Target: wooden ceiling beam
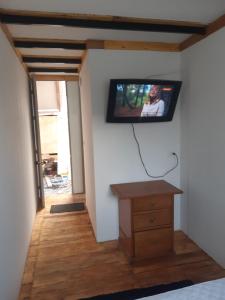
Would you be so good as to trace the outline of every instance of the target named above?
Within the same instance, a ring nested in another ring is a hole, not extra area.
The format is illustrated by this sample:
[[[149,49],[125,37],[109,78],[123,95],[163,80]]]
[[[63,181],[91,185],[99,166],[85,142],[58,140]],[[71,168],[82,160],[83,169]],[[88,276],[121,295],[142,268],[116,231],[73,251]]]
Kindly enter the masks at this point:
[[[39,81],[79,81],[79,76],[73,75],[45,75],[47,74],[42,75],[36,74],[34,74],[31,76],[34,80]]]
[[[53,67],[55,68],[51,67],[28,67],[28,72],[31,73],[43,72],[44,73],[70,73],[74,74],[78,73],[78,69],[76,68],[59,68]]]
[[[174,43],[154,42],[134,41],[121,41],[109,40],[105,40],[104,43],[104,49],[117,50],[136,50],[155,51],[178,52],[180,51],[178,43]]]
[[[135,50],[156,51],[163,51],[174,52],[178,52],[180,51],[179,47],[179,43],[173,43],[155,42],[135,41],[110,40],[88,40],[86,41],[87,49],[98,49],[119,50]]]
[[[100,49],[123,50],[137,50],[156,51],[160,51],[179,52],[179,43],[150,42],[138,41],[131,41],[109,40],[91,40],[83,41],[57,40],[48,40],[20,38],[21,39],[14,39],[14,43],[15,47],[36,48],[34,47],[41,48],[57,48],[86,50],[87,49]]]
[[[80,57],[76,57],[56,56],[43,56],[27,55],[23,55],[22,58],[23,62],[28,63],[56,63],[73,64],[81,64],[82,60]]]
[[[65,40],[55,39],[41,39],[23,38],[13,38],[13,42],[15,47],[20,48],[57,48],[61,49],[80,50],[84,50],[86,49],[86,45],[84,41]]]
[[[171,33],[194,34],[200,34],[204,35],[206,31],[206,26],[203,24],[195,22],[180,21],[172,20],[164,20],[140,18],[125,17],[81,14],[50,13],[44,12],[12,10],[8,10],[0,9],[0,20],[2,23],[11,24],[34,25],[53,25],[68,26],[82,28],[107,29],[118,30],[143,31],[146,32],[164,32]]]
[[[224,27],[225,27],[225,14],[223,15],[214,21],[209,24],[206,28],[206,33],[203,35],[204,36],[195,34],[190,37],[186,39],[182,42],[180,44],[180,51],[182,51],[192,46],[200,41],[204,39],[213,33],[219,30]]]

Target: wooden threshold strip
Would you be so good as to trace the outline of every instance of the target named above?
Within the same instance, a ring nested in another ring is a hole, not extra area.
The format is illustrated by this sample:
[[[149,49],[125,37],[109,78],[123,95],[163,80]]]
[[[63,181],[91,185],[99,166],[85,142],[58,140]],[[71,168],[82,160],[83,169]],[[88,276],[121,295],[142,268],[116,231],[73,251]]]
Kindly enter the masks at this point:
[[[86,46],[85,42],[81,41],[68,40],[52,39],[41,39],[23,38],[15,38],[13,39],[14,45],[15,47],[20,48],[58,48],[76,50],[85,50]]]
[[[105,29],[120,30],[145,31],[146,32],[165,32],[174,33],[197,34],[205,34],[206,30],[206,26],[203,24],[195,22],[180,21],[172,20],[164,20],[140,18],[110,16],[100,15],[55,13],[32,11],[8,10],[0,9],[0,19],[2,23],[12,24],[35,25],[35,24],[52,25],[69,26],[83,28]]]
[[[33,74],[32,77],[34,80],[39,81],[79,81],[79,76],[73,75],[48,75],[44,74],[46,75]]]
[[[43,56],[37,56],[23,55],[22,58],[23,62],[30,63],[56,63],[73,64],[81,64],[82,61],[81,58],[66,57],[62,57],[58,56],[59,57]]]
[[[78,73],[78,69],[76,68],[56,68],[34,67],[28,67],[28,72],[32,73],[35,72],[53,73]]]

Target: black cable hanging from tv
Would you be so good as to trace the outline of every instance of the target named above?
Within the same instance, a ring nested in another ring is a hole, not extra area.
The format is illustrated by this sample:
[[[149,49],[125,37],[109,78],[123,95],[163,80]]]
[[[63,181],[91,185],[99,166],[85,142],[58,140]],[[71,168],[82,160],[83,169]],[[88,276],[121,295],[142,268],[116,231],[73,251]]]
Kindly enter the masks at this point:
[[[175,156],[176,160],[175,166],[171,168],[161,175],[155,176],[150,174],[148,171],[143,159],[141,152],[140,145],[135,132],[134,124],[132,123],[131,123],[133,134],[135,140],[138,148],[138,151],[141,162],[146,174],[147,174],[148,177],[153,178],[155,179],[164,177],[175,169],[176,169],[179,163],[178,157],[176,153],[174,152],[173,151],[172,155]]]

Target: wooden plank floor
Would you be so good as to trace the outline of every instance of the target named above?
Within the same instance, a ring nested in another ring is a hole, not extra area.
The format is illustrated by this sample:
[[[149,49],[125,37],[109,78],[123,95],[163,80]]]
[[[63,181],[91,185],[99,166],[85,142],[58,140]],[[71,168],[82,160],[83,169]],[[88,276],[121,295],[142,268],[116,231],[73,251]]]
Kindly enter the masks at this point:
[[[176,253],[173,257],[157,259],[150,261],[140,263],[134,266],[129,265],[123,254],[118,248],[117,241],[108,242],[97,244],[95,240],[89,219],[87,213],[69,213],[50,215],[49,210],[51,204],[84,201],[84,197],[81,195],[77,197],[66,199],[49,199],[45,209],[37,215],[33,230],[32,238],[28,255],[19,300],[74,300],[99,294],[108,293],[130,289],[151,286],[163,283],[167,283],[186,279],[190,279],[197,283],[199,282],[225,277],[225,270],[223,269],[180,231],[175,233],[175,245]]]

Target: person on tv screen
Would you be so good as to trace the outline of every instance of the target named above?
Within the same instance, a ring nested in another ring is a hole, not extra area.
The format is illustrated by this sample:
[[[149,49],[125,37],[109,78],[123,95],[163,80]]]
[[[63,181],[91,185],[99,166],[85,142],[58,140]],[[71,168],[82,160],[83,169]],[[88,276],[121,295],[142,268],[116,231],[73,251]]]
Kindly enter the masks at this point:
[[[141,117],[158,116],[156,117],[163,116],[164,112],[164,109],[165,105],[163,100],[161,99],[160,98],[160,86],[158,85],[152,85],[149,92],[148,96],[148,100],[143,106],[141,114]]]

